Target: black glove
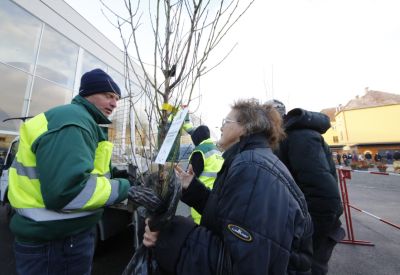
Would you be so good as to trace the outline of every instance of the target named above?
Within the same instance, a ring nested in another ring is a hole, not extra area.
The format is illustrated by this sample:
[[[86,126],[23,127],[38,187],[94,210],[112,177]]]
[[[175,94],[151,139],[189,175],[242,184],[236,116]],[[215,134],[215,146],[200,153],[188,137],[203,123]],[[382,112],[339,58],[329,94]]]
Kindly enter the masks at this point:
[[[172,176],[168,184],[168,191],[164,199],[162,204],[158,210],[153,214],[152,214],[149,222],[149,226],[152,231],[159,231],[167,225],[171,220],[174,216],[181,196],[181,183],[177,182],[174,176]]]
[[[148,187],[146,187],[142,185],[134,185],[129,188],[128,195],[129,200],[138,205],[145,207],[149,212],[150,213],[156,213],[159,209],[162,206],[163,202],[159,197],[154,191],[154,190]]]
[[[180,183],[176,181],[174,174],[171,175],[169,179],[167,193],[161,198],[154,190],[158,181],[158,177],[156,173],[144,176],[144,184],[132,183],[137,184],[129,188],[128,197],[136,206],[143,206],[147,211],[140,211],[140,215],[143,217],[150,217],[149,226],[152,231],[159,231],[167,224],[168,224],[174,215],[181,195],[181,187]],[[153,188],[147,187],[148,186],[153,186]]]
[[[131,182],[132,182],[136,181],[137,177],[137,166],[133,165],[134,164],[129,164],[128,167],[128,169],[118,169],[117,167],[113,167],[112,172],[112,177],[115,178],[122,178],[127,179]]]
[[[129,175],[127,170],[121,170],[116,167],[115,166],[112,170],[112,174],[113,178],[123,178],[128,179]]]

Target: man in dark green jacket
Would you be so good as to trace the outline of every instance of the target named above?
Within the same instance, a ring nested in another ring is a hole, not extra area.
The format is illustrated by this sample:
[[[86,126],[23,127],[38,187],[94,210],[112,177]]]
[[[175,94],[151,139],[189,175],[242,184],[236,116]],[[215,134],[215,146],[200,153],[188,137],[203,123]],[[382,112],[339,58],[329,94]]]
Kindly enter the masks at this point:
[[[121,178],[111,179],[110,164],[113,144],[107,141],[108,137],[104,127],[100,127],[99,124],[110,124],[108,117],[117,106],[117,102],[121,96],[120,89],[110,76],[99,68],[82,75],[79,93],[70,104],[56,107],[38,115],[23,124],[20,129],[20,141],[18,151],[9,173],[9,199],[16,212],[12,219],[10,227],[15,236],[15,251],[17,274],[90,274],[94,248],[94,229],[103,212],[103,207],[117,203],[127,198],[129,181]]]

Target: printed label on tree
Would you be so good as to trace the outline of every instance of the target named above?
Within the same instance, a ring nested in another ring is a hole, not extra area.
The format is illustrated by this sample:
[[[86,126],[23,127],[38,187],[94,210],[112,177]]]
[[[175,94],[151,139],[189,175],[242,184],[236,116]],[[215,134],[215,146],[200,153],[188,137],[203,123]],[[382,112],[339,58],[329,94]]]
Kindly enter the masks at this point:
[[[186,116],[188,112],[188,108],[179,111],[174,118],[170,127],[163,143],[156,158],[155,163],[160,164],[165,164],[166,161],[171,150],[175,140],[184,122]]]

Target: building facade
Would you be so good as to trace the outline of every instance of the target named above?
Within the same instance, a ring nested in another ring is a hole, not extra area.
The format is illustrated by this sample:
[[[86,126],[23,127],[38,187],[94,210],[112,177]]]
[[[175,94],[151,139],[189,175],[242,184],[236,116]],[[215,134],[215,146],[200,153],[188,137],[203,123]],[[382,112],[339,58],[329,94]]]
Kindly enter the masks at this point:
[[[400,151],[400,125],[397,120],[400,116],[400,95],[391,94],[380,92],[368,92],[365,96],[352,101],[353,105],[348,105],[337,109],[331,121],[331,128],[324,134],[324,138],[331,147],[334,152],[341,153],[351,153],[364,154],[368,151],[373,155],[378,153],[383,156],[388,152]],[[390,97],[390,102],[383,99]],[[369,97],[369,102],[365,99]]]
[[[0,156],[4,154],[12,140],[17,136],[21,120],[17,119],[2,121],[10,118],[27,117],[34,116],[55,106],[69,103],[78,92],[81,76],[84,72],[97,68],[101,68],[113,77],[122,90],[122,98],[117,109],[112,118],[113,122],[109,132],[111,137],[116,144],[115,151],[120,156],[129,144],[136,144],[130,140],[131,135],[129,125],[134,125],[134,118],[128,114],[129,104],[125,87],[124,70],[124,53],[64,1],[40,0],[0,0],[0,7],[0,96]],[[143,115],[139,113],[135,116]]]

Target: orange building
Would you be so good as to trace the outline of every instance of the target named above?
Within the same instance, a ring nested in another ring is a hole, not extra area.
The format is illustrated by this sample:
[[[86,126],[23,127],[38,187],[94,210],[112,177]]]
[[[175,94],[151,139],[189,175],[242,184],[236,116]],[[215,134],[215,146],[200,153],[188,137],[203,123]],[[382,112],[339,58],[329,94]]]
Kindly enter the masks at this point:
[[[323,135],[325,140],[330,146],[333,152],[341,153],[362,154],[369,152],[373,155],[378,153],[383,156],[388,152],[400,151],[400,125],[399,121],[400,115],[400,95],[376,91],[372,91],[366,88],[366,94],[351,100],[344,106],[340,106],[336,108],[329,108],[321,111],[329,116],[331,120],[331,128]]]

